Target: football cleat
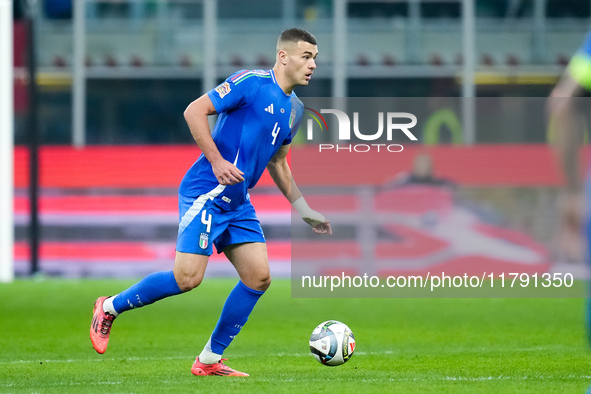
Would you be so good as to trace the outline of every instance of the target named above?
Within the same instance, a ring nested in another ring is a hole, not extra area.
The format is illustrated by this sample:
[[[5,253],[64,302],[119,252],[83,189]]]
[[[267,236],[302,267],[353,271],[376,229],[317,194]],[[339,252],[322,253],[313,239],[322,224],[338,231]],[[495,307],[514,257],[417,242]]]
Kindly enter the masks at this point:
[[[198,356],[190,371],[195,375],[200,376],[214,375],[221,376],[249,377],[248,373],[237,371],[222,363],[228,359],[221,359],[218,363],[212,364],[204,364],[200,362]]]
[[[99,354],[103,354],[106,351],[109,339],[110,332],[115,316],[103,311],[103,303],[109,297],[100,297],[94,302],[93,317],[90,329],[90,337],[93,347]]]

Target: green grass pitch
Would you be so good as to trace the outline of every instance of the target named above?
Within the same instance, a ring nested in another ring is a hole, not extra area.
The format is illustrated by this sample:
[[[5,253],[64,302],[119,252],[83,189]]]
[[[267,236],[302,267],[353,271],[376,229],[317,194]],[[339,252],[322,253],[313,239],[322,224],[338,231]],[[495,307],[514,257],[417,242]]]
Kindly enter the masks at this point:
[[[0,284],[0,393],[100,393],[269,392],[401,392],[529,392],[533,393],[550,392],[585,393],[591,384],[591,359],[585,336],[583,312],[585,301],[581,299],[291,299],[288,280],[276,280],[260,302],[240,335],[226,352],[227,364],[251,374],[250,378],[194,377],[189,368],[213,329],[225,298],[236,281],[231,279],[208,279],[196,290],[123,315],[115,322],[108,351],[103,356],[95,353],[88,338],[93,302],[97,296],[117,293],[134,282],[118,280],[67,280],[17,281],[11,284]],[[342,320],[353,330],[357,343],[356,353],[347,364],[337,367],[322,366],[309,355],[308,337],[316,325],[327,319]]]

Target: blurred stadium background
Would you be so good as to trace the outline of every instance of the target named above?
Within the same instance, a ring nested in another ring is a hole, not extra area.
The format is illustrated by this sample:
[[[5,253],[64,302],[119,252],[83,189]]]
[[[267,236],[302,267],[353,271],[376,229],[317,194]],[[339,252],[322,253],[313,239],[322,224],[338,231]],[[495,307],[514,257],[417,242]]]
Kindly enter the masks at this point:
[[[37,57],[38,119],[40,138],[40,257],[38,270],[44,274],[74,277],[97,276],[139,276],[172,265],[178,220],[176,190],[185,171],[199,155],[181,113],[190,102],[240,68],[271,68],[276,37],[283,28],[300,25],[315,34],[319,42],[318,69],[310,86],[296,91],[302,97],[517,97],[538,97],[538,110],[586,34],[591,16],[591,0],[468,0],[450,1],[420,0],[376,1],[312,0],[170,0],[83,0],[13,1],[14,83],[14,267],[17,276],[30,274],[29,119],[31,108],[27,54],[31,48]],[[421,145],[430,145],[438,176],[455,181],[461,201],[485,223],[505,230],[495,236],[510,242],[525,238],[544,256],[538,269],[550,271],[555,263],[577,263],[582,259],[580,244],[564,246],[558,237],[556,204],[561,181],[552,156],[542,112],[534,128],[522,122],[533,121],[525,99],[514,103],[524,127],[509,129],[459,127],[459,132],[444,122],[439,139],[421,137]],[[275,276],[290,275],[290,207],[265,174],[252,196],[269,242],[270,259]],[[410,169],[419,147],[400,156],[396,166],[367,183],[372,187],[361,192],[373,193],[399,173]],[[407,248],[374,252],[409,256],[408,243],[427,241],[409,230],[394,229],[394,235],[384,240]],[[362,229],[351,223],[334,240],[360,246],[363,241]],[[210,275],[231,275],[232,267],[216,256],[208,270]],[[320,194],[311,200],[330,217],[331,204]],[[466,123],[466,107],[453,106],[451,116]],[[32,19],[35,47],[28,48],[27,14]],[[428,215],[431,209],[401,204],[413,214],[420,208]],[[403,200],[418,201],[413,190]],[[488,108],[490,119],[502,113]],[[426,258],[422,249],[410,257]],[[419,201],[431,201],[428,193]]]

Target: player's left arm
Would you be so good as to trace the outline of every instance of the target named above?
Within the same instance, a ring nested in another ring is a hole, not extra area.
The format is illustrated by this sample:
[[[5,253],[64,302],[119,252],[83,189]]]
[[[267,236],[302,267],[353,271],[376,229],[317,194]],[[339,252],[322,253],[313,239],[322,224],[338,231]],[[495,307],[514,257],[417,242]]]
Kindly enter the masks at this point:
[[[320,234],[332,234],[330,222],[320,213],[311,209],[308,205],[293,179],[292,173],[287,160],[287,155],[291,145],[282,145],[278,151],[269,162],[267,168],[271,177],[281,192],[296,209],[304,221],[310,225],[315,233]]]

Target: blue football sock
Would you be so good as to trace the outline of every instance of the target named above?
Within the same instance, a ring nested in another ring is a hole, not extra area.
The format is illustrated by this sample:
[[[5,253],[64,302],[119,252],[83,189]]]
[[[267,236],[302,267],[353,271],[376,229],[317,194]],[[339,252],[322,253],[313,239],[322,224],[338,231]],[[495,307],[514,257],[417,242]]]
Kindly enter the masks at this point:
[[[121,313],[128,310],[148,305],[163,298],[182,293],[178,285],[174,276],[173,271],[163,271],[151,274],[147,276],[139,282],[122,292],[113,299],[113,305],[116,312]]]
[[[239,281],[228,297],[225,303],[219,320],[211,336],[211,351],[216,354],[222,355],[225,350],[247,321],[249,316],[260,297],[264,294],[264,291],[258,291],[248,287]]]

